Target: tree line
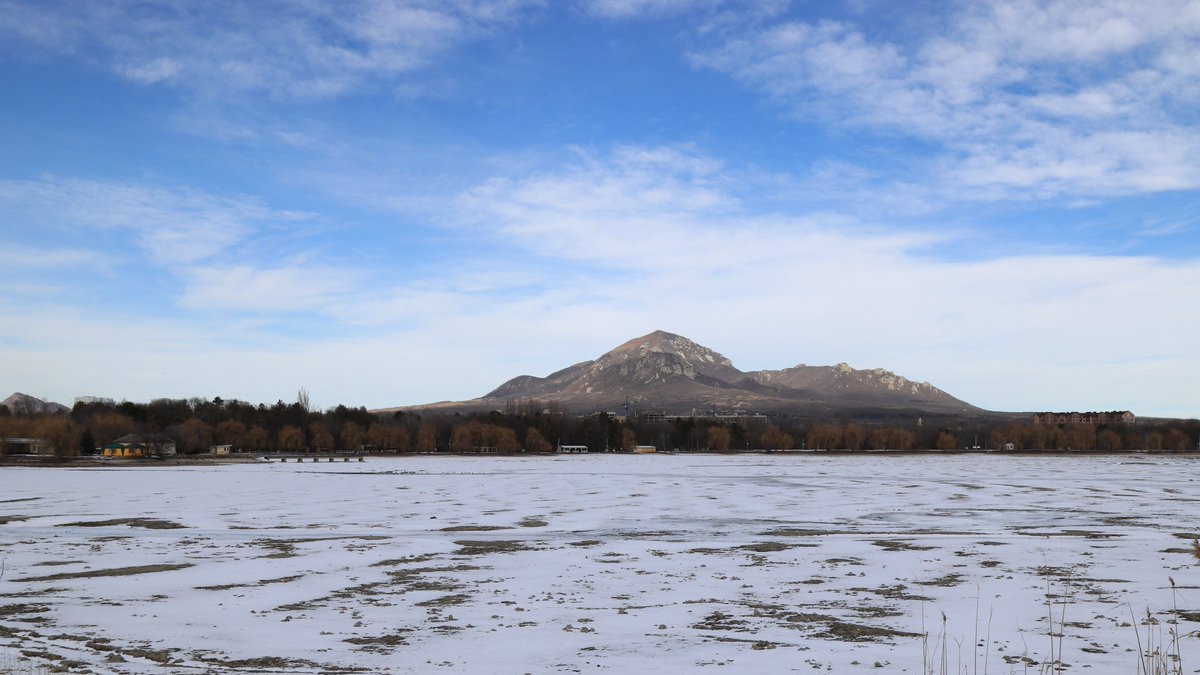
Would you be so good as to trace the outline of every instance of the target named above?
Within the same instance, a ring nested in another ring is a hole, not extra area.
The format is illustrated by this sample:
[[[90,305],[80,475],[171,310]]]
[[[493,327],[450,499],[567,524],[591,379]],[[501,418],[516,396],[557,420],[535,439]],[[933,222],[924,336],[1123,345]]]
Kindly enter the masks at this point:
[[[864,422],[852,420],[811,420],[783,417],[745,417],[729,424],[701,417],[664,421],[605,414],[575,415],[550,401],[510,401],[502,411],[463,414],[432,411],[381,413],[340,405],[323,411],[312,410],[303,391],[295,402],[269,405],[222,399],[160,399],[145,403],[79,403],[67,414],[16,414],[0,405],[0,452],[10,451],[3,439],[36,438],[53,447],[59,456],[90,454],[126,434],[162,434],[174,439],[179,453],[203,453],[214,445],[227,445],[246,452],[535,452],[551,452],[559,445],[586,445],[593,451],[631,451],[635,445],[652,445],[662,450],[725,452],[743,450],[859,450],[983,449],[1103,451],[1182,451],[1196,449],[1200,420],[1180,420],[1108,426],[1087,424],[1048,426],[1011,418],[992,420],[941,418]]]

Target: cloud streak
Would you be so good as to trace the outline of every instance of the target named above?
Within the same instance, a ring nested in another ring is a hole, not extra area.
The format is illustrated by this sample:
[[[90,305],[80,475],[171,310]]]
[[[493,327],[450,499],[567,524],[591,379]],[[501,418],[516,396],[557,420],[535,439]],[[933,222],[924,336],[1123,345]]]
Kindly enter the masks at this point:
[[[179,382],[206,381],[211,395],[272,397],[276,394],[238,382],[237,368],[279,383],[288,372],[332,401],[381,406],[477,396],[518,373],[544,374],[657,328],[676,331],[727,353],[742,369],[779,368],[799,362],[885,368],[932,382],[976,404],[999,409],[1097,407],[1181,415],[1200,406],[1186,375],[1200,367],[1189,338],[1200,326],[1185,308],[1200,290],[1200,264],[1151,258],[1073,255],[1010,255],[955,262],[932,254],[951,241],[946,234],[898,230],[838,215],[777,213],[751,207],[744,196],[759,187],[693,146],[625,146],[606,152],[578,152],[561,166],[494,177],[460,193],[449,233],[478,242],[474,249],[442,249],[420,275],[387,275],[378,267],[361,273],[329,256],[242,257],[237,251],[266,229],[304,217],[250,200],[168,189],[54,180],[0,183],[0,193],[59,228],[122,232],[167,267],[180,286],[175,308],[191,326],[185,335],[155,307],[146,320],[134,306],[107,318],[59,299],[33,309],[12,296],[5,302],[33,322],[9,333],[10,346],[0,354],[17,376],[57,360],[78,362],[82,326],[114,321],[144,326],[118,342],[89,340],[88,354],[102,349],[111,362],[142,374],[116,396],[193,395]],[[158,222],[173,223],[179,237],[165,241],[144,236]],[[105,382],[71,372],[77,386],[101,392]],[[303,316],[280,333],[272,322],[290,314]],[[1137,383],[1139,394],[1128,394],[1124,383]],[[194,245],[206,253],[172,252]],[[205,358],[222,364],[206,373]],[[186,222],[202,232],[191,238]]]
[[[320,311],[331,306],[338,293],[349,289],[348,273],[330,269],[328,265],[270,250],[280,231],[294,237],[296,224],[311,219],[309,214],[272,209],[249,197],[222,197],[193,190],[85,180],[48,178],[34,181],[0,181],[0,192],[13,233],[49,230],[80,244],[72,250],[25,247],[24,255],[34,262],[63,270],[82,261],[96,263],[93,272],[119,268],[122,275],[141,274],[182,284],[181,302],[185,307],[218,312],[264,312]],[[110,237],[115,241],[97,242],[97,237]]]
[[[1139,363],[1174,363],[1178,368],[1200,366],[1185,336],[1192,329],[1146,332],[1169,315],[1174,326],[1198,328],[1197,319],[1179,311],[1200,289],[1200,265],[1170,264],[1151,258],[1072,255],[1010,255],[960,262],[932,256],[946,235],[904,233],[841,218],[751,213],[739,203],[736,187],[719,182],[719,162],[676,148],[623,148],[606,157],[588,156],[560,171],[487,182],[464,198],[472,211],[498,227],[494,235],[547,261],[568,260],[585,264],[582,270],[558,271],[571,297],[546,296],[544,311],[553,316],[589,298],[616,322],[600,334],[617,341],[661,326],[716,346],[743,345],[735,362],[747,368],[775,368],[801,361],[827,363],[849,360],[862,367],[883,366],[928,379],[983,406],[1077,406],[1054,377],[1076,378],[1090,369],[1136,378]],[[1001,353],[1007,370],[976,375]],[[1110,396],[1091,401],[1096,406],[1133,406]],[[1178,409],[1195,409],[1200,403],[1192,394]],[[1179,375],[1170,378],[1183,391]]]
[[[939,174],[964,193],[987,199],[1086,195],[1107,196],[1200,188],[1200,140],[1194,132],[1200,77],[1200,3],[1190,0],[1156,3],[1001,0],[962,6],[949,20],[949,30],[905,36],[871,37],[857,24],[827,20],[816,22],[790,20],[726,32],[718,44],[692,52],[693,64],[728,74],[747,87],[763,92],[798,116],[885,133],[902,133],[939,145],[945,165]]]
[[[722,351],[745,369],[846,362],[929,380],[975,403],[996,408],[1116,408],[1194,416],[1200,402],[1185,376],[1200,369],[1187,338],[1200,328],[1189,309],[1200,290],[1193,238],[1200,162],[1200,1],[1007,0],[895,9],[885,3],[754,3],[720,0],[581,0],[563,5],[528,0],[354,0],[344,3],[0,2],[0,46],[18,92],[5,108],[15,127],[0,177],[0,308],[23,319],[0,334],[0,374],[69,391],[135,397],[201,394],[273,400],[307,384],[323,402],[381,406],[479,395],[517,373],[544,374],[657,328],[679,332]],[[96,96],[95,118],[79,112],[79,96]]]
[[[100,58],[100,65],[139,85],[174,85],[204,99],[221,99],[231,95],[261,92],[283,99],[322,99],[351,93],[424,68],[454,46],[473,40],[517,19],[528,8],[543,4],[538,0],[455,0],[447,3],[424,0],[353,0],[333,4],[276,2],[205,4],[183,4],[167,2],[63,3],[29,3],[10,0],[0,4],[0,35],[66,54],[86,50]]]

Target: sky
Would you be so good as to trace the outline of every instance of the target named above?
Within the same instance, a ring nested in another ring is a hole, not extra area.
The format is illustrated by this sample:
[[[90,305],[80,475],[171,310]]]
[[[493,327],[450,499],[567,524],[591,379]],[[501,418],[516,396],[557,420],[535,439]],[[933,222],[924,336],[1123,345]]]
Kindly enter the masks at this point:
[[[888,369],[994,411],[1129,409],[1142,416],[1200,417],[1200,0],[999,0],[956,3],[870,0],[390,0],[213,2],[0,0],[0,396],[15,390],[67,404],[84,394],[124,400],[201,397],[272,403],[307,389],[314,405],[382,407],[474,398],[518,374],[545,375],[658,329],[684,335],[729,357],[742,370],[837,364]]]

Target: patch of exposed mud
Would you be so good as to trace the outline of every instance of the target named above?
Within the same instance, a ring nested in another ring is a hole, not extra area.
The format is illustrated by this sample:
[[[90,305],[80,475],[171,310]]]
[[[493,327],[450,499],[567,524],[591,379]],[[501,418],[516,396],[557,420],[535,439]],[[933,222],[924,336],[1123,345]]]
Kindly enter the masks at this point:
[[[287,583],[303,578],[304,576],[299,574],[270,579],[265,579],[253,583],[231,584],[204,586],[196,586],[196,590],[223,591],[238,588],[249,588],[265,586],[270,584]]]
[[[524,542],[512,540],[456,540],[455,544],[462,547],[453,554],[460,555],[484,555],[496,553],[507,553],[534,550]]]
[[[122,518],[97,521],[82,521],[58,524],[57,527],[106,527],[123,525],[148,529],[182,529],[186,527],[182,524],[167,520],[151,518]]]
[[[147,565],[84,571],[71,573],[63,573],[33,577],[26,577],[13,580],[21,582],[50,581],[54,580],[122,576],[129,576],[150,573],[172,571],[192,567],[193,563],[184,563],[180,564],[169,564]]]

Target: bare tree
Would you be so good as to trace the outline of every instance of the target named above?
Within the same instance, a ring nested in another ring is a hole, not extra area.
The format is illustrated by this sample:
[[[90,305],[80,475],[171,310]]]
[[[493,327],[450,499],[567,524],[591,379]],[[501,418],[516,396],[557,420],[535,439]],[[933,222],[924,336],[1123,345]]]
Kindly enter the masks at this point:
[[[278,436],[278,445],[279,449],[287,451],[299,451],[305,446],[305,438],[303,430],[296,426],[292,425],[286,425],[280,429]]]
[[[327,450],[332,449],[335,443],[333,435],[328,426],[325,422],[315,421],[309,424],[309,432],[311,444],[316,451]]]
[[[790,449],[793,445],[793,438],[788,434],[772,423],[766,428],[762,434],[761,441],[764,448],[772,450]]]
[[[500,452],[508,453],[515,452],[520,449],[520,444],[517,438],[515,431],[506,427],[492,426],[489,441],[489,445],[496,448]]]
[[[185,452],[205,450],[212,446],[213,432],[211,427],[200,419],[192,417],[186,420],[179,426],[179,446]]]
[[[936,441],[936,449],[941,450],[954,450],[959,448],[956,435],[943,431],[938,434]]]
[[[632,452],[637,443],[635,434],[633,430],[627,427],[622,430],[622,450],[626,452]]]
[[[714,426],[707,429],[707,446],[710,451],[719,452],[727,452],[731,449],[732,443],[732,439],[729,429],[723,426]]]
[[[1181,452],[1187,449],[1189,438],[1182,430],[1176,428],[1168,429],[1164,442],[1164,448],[1172,451]]]
[[[914,433],[907,429],[894,429],[892,446],[892,449],[901,450],[911,450],[914,446],[916,441],[916,437]]]
[[[386,426],[388,433],[388,439],[387,448],[401,452],[408,452],[411,448],[411,436],[409,430],[400,426]]]
[[[216,425],[214,432],[214,436],[218,443],[229,445],[240,445],[246,432],[246,426],[242,423],[236,420],[225,420]]]
[[[90,425],[98,445],[103,446],[122,436],[136,431],[137,425],[132,418],[120,413],[112,412],[102,412],[91,417]]]
[[[1113,431],[1105,429],[1097,434],[1096,444],[1097,450],[1108,451],[1116,451],[1121,449],[1121,437]]]
[[[269,436],[267,430],[260,426],[256,425],[247,430],[246,432],[237,443],[243,449],[261,450],[267,447],[269,443]]]
[[[344,424],[340,435],[341,445],[344,450],[355,450],[360,448],[364,445],[366,436],[359,424],[350,420]]]
[[[549,452],[553,449],[551,444],[542,434],[537,428],[531,427],[526,431],[525,449],[529,452],[533,452],[540,453]]]
[[[417,449],[422,452],[433,452],[436,450],[437,436],[437,431],[435,426],[429,423],[424,423],[419,427],[417,439]]]
[[[841,446],[842,430],[839,426],[828,424],[817,424],[812,427],[808,434],[808,447],[815,449],[833,449]]]
[[[1152,431],[1146,435],[1145,449],[1151,451],[1160,451],[1164,446],[1164,438],[1163,434],[1157,431]]]
[[[470,429],[464,425],[459,425],[454,428],[451,434],[450,449],[453,452],[465,452],[470,450],[473,446]]]
[[[38,421],[34,432],[36,437],[53,447],[54,455],[59,456],[73,456],[78,454],[79,449],[81,432],[65,417],[57,415],[43,417]]]
[[[864,430],[860,425],[853,423],[848,423],[843,426],[842,433],[843,444],[846,449],[853,450],[860,450],[864,447],[864,443],[866,434]]]

